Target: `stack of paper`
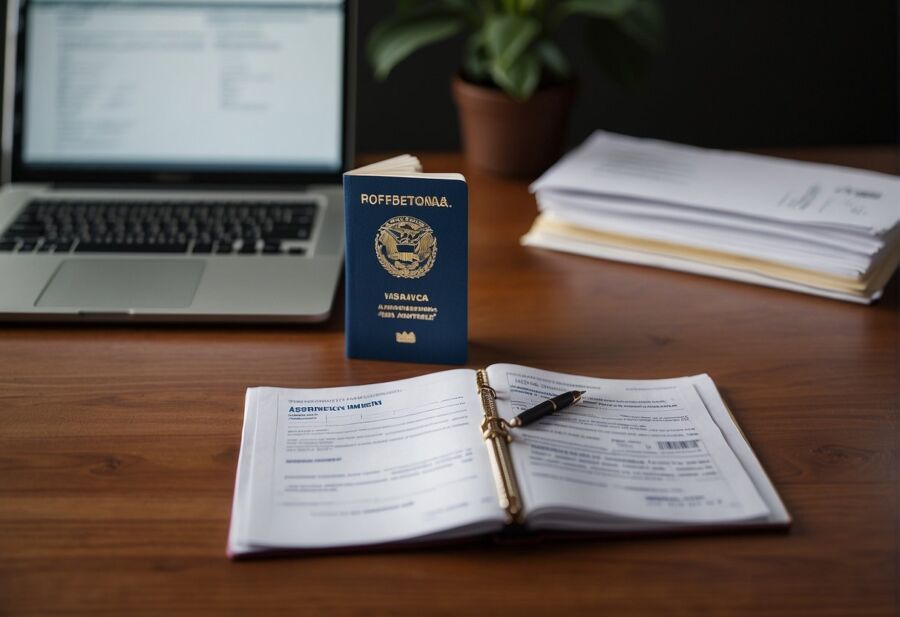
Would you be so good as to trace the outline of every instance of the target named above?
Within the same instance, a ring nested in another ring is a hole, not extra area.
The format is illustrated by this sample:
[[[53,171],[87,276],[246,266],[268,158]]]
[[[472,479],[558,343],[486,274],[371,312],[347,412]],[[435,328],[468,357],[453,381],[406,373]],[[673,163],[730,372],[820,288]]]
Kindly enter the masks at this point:
[[[731,152],[723,152],[596,131],[587,142],[562,159],[532,185],[541,213],[523,240],[523,244],[749,282],[867,304],[878,298],[900,260],[900,178],[873,172]]]

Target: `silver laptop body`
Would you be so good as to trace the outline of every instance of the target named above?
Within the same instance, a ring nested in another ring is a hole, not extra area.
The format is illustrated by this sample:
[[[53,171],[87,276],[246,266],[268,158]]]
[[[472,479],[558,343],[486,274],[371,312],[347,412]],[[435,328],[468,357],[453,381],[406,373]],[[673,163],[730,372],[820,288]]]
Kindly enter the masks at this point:
[[[350,166],[352,150],[354,3],[333,1],[155,0],[101,3],[84,0],[29,0],[8,3],[3,111],[3,189],[0,195],[0,319],[200,321],[321,321],[329,316],[344,257],[341,173]]]

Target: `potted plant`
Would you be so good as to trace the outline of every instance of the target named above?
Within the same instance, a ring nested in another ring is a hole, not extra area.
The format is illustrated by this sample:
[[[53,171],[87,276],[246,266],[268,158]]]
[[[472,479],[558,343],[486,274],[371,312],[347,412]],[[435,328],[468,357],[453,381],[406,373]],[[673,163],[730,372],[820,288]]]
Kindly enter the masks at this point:
[[[397,0],[394,14],[375,27],[368,39],[367,54],[377,79],[385,79],[397,64],[422,47],[468,32],[460,71],[453,79],[452,90],[459,111],[463,145],[468,159],[479,168],[498,173],[518,175],[537,174],[559,156],[574,89],[573,70],[557,41],[561,25],[571,16],[580,16],[586,41],[599,65],[617,82],[627,85],[634,81],[660,39],[663,18],[657,0]]]

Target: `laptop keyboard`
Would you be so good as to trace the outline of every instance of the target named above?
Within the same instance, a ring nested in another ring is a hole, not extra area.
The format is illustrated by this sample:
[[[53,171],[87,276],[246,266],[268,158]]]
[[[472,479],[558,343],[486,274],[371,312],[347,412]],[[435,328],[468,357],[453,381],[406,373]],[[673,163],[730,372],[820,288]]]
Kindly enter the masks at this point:
[[[35,200],[30,202],[0,237],[0,252],[33,253],[137,253],[267,255],[304,255],[306,249],[295,242],[310,240],[317,208],[313,201],[272,202],[149,201],[129,201]]]

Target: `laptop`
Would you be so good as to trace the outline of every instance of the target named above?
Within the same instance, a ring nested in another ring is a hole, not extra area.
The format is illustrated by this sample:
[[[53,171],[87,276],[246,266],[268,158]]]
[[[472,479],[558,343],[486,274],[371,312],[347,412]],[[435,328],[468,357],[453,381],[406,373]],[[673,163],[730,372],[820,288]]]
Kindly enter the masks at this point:
[[[351,162],[354,3],[329,0],[27,0],[9,3],[5,52],[3,127],[3,187],[0,202],[0,319],[95,320],[321,321],[329,316],[342,265],[343,231],[341,175]]]

